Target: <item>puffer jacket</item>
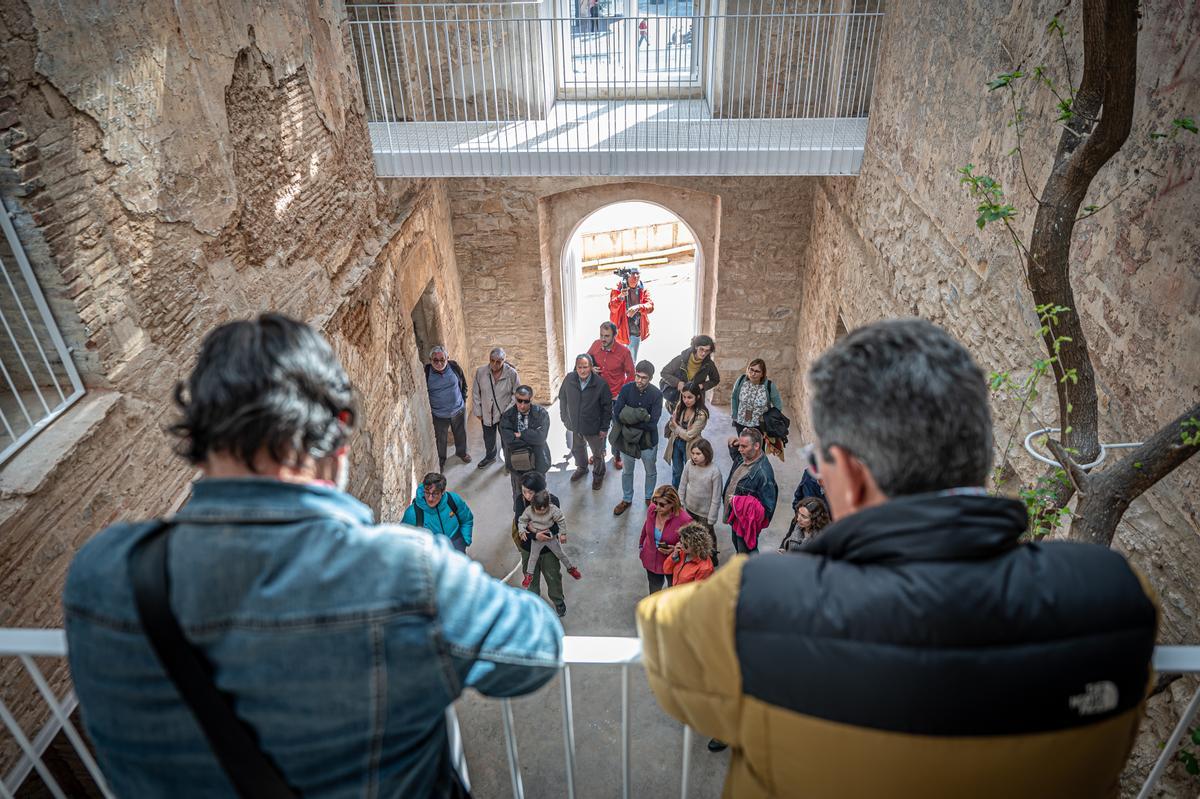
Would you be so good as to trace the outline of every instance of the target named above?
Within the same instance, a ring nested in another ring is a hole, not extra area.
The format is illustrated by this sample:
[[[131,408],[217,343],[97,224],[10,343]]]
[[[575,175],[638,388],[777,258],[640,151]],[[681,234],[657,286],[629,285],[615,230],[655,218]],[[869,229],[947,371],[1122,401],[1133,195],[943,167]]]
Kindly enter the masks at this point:
[[[1157,604],[1141,579],[1120,554],[1104,547],[1072,542],[1018,543],[1027,521],[1023,504],[1009,499],[946,492],[895,499],[844,518],[792,555],[738,556],[706,581],[653,594],[639,603],[637,614],[649,684],[665,711],[703,734],[729,742],[733,750],[723,796],[728,797],[1071,797],[1115,796],[1152,676],[1150,666],[1157,624]]]

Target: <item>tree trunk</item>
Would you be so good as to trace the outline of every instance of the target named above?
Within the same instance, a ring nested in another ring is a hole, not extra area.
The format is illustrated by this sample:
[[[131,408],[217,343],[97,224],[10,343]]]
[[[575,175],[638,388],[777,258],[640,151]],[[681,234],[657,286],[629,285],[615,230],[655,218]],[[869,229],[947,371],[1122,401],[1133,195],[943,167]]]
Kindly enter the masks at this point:
[[[1086,0],[1083,7],[1084,63],[1082,82],[1073,102],[1073,113],[1060,138],[1051,173],[1046,182],[1034,223],[1029,250],[1029,281],[1036,305],[1058,305],[1070,309],[1044,338],[1050,355],[1054,354],[1054,339],[1062,335],[1071,339],[1062,344],[1054,370],[1063,442],[1085,464],[1099,457],[1098,412],[1095,378],[1070,278],[1070,252],[1077,215],[1095,175],[1125,142],[1131,130],[1136,77],[1137,7],[1135,0]],[[1063,379],[1071,372],[1078,380]]]

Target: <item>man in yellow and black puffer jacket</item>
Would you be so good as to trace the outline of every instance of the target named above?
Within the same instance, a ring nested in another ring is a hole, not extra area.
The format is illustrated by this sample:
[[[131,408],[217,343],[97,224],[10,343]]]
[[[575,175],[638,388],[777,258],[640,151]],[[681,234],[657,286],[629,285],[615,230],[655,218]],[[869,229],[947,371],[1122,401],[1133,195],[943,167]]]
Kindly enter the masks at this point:
[[[1154,597],[1121,555],[1103,547],[1067,542],[1019,543],[1027,524],[1024,504],[984,493],[992,455],[992,430],[985,379],[965,349],[942,330],[922,320],[893,320],[858,329],[835,344],[810,370],[812,423],[819,443],[814,459],[837,521],[796,554],[739,556],[706,581],[654,594],[639,603],[638,622],[651,687],[666,711],[704,734],[729,742],[732,752],[725,797],[1072,797],[1116,796],[1120,771],[1134,739],[1148,686],[1158,613]]]

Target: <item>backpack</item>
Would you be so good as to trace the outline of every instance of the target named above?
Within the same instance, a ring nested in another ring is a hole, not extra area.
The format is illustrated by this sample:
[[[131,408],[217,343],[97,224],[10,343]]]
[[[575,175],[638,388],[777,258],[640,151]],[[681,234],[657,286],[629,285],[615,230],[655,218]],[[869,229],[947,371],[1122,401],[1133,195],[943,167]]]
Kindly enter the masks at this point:
[[[416,504],[415,497],[411,503],[414,510],[415,520],[415,526],[420,527],[424,527],[424,513],[423,508]],[[458,507],[452,495],[448,491],[446,497],[449,507],[453,516],[457,517],[459,512]]]
[[[783,446],[787,444],[790,427],[790,419],[778,408],[771,406],[762,415],[760,425],[762,431],[767,437],[778,439]],[[768,399],[771,391],[771,381],[767,380]]]

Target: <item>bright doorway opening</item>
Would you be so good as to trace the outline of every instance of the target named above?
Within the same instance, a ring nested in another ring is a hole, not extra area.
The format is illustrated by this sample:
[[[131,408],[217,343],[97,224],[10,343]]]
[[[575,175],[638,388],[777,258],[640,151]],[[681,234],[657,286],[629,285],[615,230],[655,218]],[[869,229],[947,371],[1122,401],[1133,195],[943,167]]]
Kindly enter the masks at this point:
[[[600,324],[610,319],[609,302],[612,290],[624,285],[619,270],[638,268],[640,281],[649,292],[655,308],[649,319],[649,336],[640,345],[636,360],[650,360],[658,372],[685,347],[698,330],[698,269],[702,254],[691,228],[673,212],[656,204],[644,202],[622,202],[603,207],[582,220],[568,242],[562,266],[565,331],[565,371],[573,368],[574,355],[585,352],[598,336]]]

